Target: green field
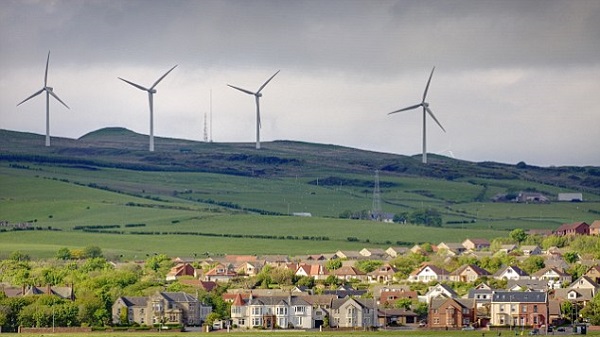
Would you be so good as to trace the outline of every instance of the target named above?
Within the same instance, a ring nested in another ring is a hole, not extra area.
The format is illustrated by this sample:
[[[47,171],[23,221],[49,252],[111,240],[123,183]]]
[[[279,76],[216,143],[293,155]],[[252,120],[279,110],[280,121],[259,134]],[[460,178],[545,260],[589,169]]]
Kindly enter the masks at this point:
[[[51,148],[40,147],[38,136],[0,130],[0,220],[13,224],[28,222],[39,230],[0,232],[0,257],[19,249],[35,256],[51,256],[61,247],[79,248],[95,244],[114,256],[137,258],[156,253],[183,256],[195,254],[308,254],[422,243],[459,242],[467,238],[505,237],[511,229],[556,228],[562,224],[578,221],[592,222],[600,217],[599,168],[553,168],[519,167],[494,163],[472,163],[434,156],[426,167],[415,158],[363,151],[336,146],[295,142],[267,142],[259,152],[249,144],[210,144],[180,140],[159,139],[161,152],[147,153],[144,136],[121,129],[108,129],[95,132],[79,140],[57,139]],[[374,169],[379,169],[382,211],[393,214],[408,213],[431,207],[441,212],[442,228],[342,219],[338,216],[344,212],[366,212],[373,206]],[[558,193],[583,191],[585,202],[577,203],[520,204],[490,202],[493,195],[523,190],[539,191],[555,199]],[[83,232],[75,229],[82,226],[112,226],[99,233]],[[311,213],[312,217],[290,216],[298,212]]]

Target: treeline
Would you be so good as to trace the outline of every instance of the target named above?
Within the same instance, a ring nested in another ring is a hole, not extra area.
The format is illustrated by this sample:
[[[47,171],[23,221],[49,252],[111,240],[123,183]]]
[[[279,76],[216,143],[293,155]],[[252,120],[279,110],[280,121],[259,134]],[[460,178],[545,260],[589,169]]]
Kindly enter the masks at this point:
[[[278,216],[282,216],[289,215],[280,212],[272,211],[261,209],[249,207],[244,207],[236,203],[231,202],[227,201],[218,201],[211,199],[194,198],[190,197],[186,197],[182,199],[203,203],[220,206],[225,208],[247,212],[256,213],[263,215]]]

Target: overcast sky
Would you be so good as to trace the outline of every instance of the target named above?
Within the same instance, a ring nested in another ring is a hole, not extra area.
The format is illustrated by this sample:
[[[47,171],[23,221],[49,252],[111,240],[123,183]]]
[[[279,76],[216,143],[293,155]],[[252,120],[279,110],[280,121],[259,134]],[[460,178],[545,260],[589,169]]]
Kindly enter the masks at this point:
[[[203,141],[204,115],[209,113],[212,89],[212,141],[217,142],[254,142],[256,117],[253,97],[227,87],[227,83],[254,91],[278,70],[282,70],[261,92],[261,141],[292,140],[340,145],[382,152],[410,155],[422,152],[422,113],[418,109],[389,116],[389,112],[420,102],[431,68],[436,66],[427,98],[432,110],[447,132],[443,132],[430,117],[427,121],[428,151],[471,161],[494,161],[514,164],[520,161],[536,165],[600,165],[600,1],[558,0],[456,1],[450,0],[346,1],[184,1],[4,0],[0,9],[0,128],[45,134],[45,99],[43,94],[17,107],[18,103],[43,87],[46,54],[51,50],[48,83],[71,110],[51,99],[51,136],[76,138],[100,128],[119,126],[147,135],[149,131],[149,112],[147,94],[117,79],[117,76],[148,87],[175,64],[179,65],[155,89],[155,135]]]

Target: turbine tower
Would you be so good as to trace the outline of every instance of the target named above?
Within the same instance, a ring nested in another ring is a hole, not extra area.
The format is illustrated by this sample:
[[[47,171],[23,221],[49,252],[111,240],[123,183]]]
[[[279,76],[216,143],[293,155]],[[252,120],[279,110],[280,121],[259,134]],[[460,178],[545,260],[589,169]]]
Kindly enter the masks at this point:
[[[415,109],[419,107],[423,107],[423,132],[422,130],[423,138],[423,148],[422,161],[425,165],[427,162],[426,137],[426,118],[427,112],[444,132],[446,131],[437,119],[429,107],[429,103],[425,101],[427,94],[428,90],[435,67],[434,66],[427,82],[425,90],[423,96],[422,102],[418,104],[401,109],[392,112],[388,114],[388,115],[404,111]]]
[[[261,92],[264,88],[280,71],[279,69],[275,74],[270,77],[256,92],[254,92],[228,84],[229,87],[236,89],[243,92],[247,94],[253,95],[255,96],[256,106],[257,121],[256,128],[256,149],[260,149],[260,130],[261,126],[260,111],[260,106],[259,101],[262,96]]]
[[[149,151],[154,152],[154,141],[153,118],[153,95],[157,92],[155,88],[158,84],[161,81],[174,69],[178,66],[176,65],[173,67],[158,79],[149,89],[142,86],[119,77],[118,78],[123,81],[141,90],[148,92],[149,98],[150,120],[150,126],[149,147]]]
[[[50,51],[48,53],[46,66],[44,80],[44,87],[35,93],[16,105],[18,106],[32,98],[40,94],[45,91],[46,93],[46,129],[45,146],[50,146],[50,136],[49,131],[50,127],[49,120],[49,97],[52,96],[62,104],[69,109],[71,109],[53,92],[53,88],[48,86],[47,83],[48,71]]]
[[[375,170],[375,178],[373,194],[372,209],[372,219],[374,220],[381,221],[382,216],[381,199],[381,195],[379,175],[379,170]]]

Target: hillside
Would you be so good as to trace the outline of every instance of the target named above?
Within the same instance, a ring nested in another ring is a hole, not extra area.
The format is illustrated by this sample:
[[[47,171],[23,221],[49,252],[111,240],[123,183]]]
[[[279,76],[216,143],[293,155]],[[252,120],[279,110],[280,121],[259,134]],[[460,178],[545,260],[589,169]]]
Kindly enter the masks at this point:
[[[43,232],[20,233],[0,233],[0,255],[6,255],[12,250],[27,250],[46,257],[65,245],[78,247],[91,243],[101,244],[115,254],[132,257],[155,252],[184,255],[201,249],[217,253],[264,253],[291,254],[356,249],[368,246],[410,245],[419,242],[460,241],[468,237],[492,238],[506,235],[507,231],[516,228],[553,229],[565,222],[592,221],[600,217],[599,167],[538,168],[522,164],[516,166],[497,163],[474,163],[432,155],[427,166],[422,165],[419,158],[364,151],[338,146],[285,141],[266,142],[261,150],[255,150],[254,144],[208,143],[176,139],[156,138],[156,153],[147,152],[147,137],[121,128],[107,128],[92,132],[78,139],[52,138],[52,147],[43,147],[43,136],[0,129],[0,221],[30,224]],[[382,211],[394,214],[414,212],[424,208],[435,209],[442,215],[440,228],[380,223],[361,220],[339,219],[342,214],[367,212],[372,207],[375,170],[379,170]],[[519,203],[491,202],[496,194],[535,190],[549,197],[550,203]],[[555,202],[558,192],[582,192],[584,203]],[[301,218],[288,216],[295,212],[310,213],[313,217]]]

